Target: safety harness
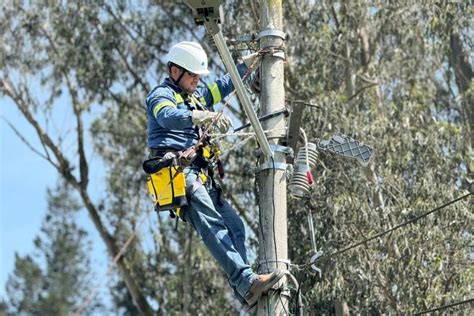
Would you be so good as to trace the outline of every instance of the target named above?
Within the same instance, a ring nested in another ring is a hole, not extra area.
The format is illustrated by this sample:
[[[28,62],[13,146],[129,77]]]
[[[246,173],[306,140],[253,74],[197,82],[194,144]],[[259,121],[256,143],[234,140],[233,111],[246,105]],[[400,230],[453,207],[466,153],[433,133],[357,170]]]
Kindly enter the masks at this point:
[[[147,183],[149,191],[155,202],[155,210],[158,212],[165,211],[169,211],[171,217],[183,220],[183,214],[182,210],[188,205],[188,200],[197,190],[201,186],[207,184],[207,181],[211,181],[211,185],[217,190],[219,204],[220,200],[221,190],[215,181],[213,168],[217,167],[220,178],[224,178],[224,170],[223,165],[219,158],[221,152],[218,144],[210,138],[206,131],[198,128],[199,141],[197,145],[183,151],[176,151],[176,149],[170,148],[150,149],[150,159],[143,162],[143,169],[149,176]],[[201,102],[193,95],[187,95],[183,97],[180,93],[175,93],[175,97],[176,103],[185,103],[190,110],[207,110],[203,104],[205,102],[204,98],[200,98]],[[184,171],[186,167],[197,168],[199,172],[197,179],[190,187],[186,187],[186,182]]]

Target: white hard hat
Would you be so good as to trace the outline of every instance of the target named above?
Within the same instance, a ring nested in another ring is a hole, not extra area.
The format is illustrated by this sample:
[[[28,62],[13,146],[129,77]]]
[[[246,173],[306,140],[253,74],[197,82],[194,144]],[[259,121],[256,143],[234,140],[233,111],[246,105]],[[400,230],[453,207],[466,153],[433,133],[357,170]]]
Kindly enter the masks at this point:
[[[166,58],[166,63],[170,62],[182,67],[190,72],[201,75],[209,74],[208,67],[208,60],[207,55],[202,47],[199,43],[193,42],[180,42],[172,47],[169,52]]]

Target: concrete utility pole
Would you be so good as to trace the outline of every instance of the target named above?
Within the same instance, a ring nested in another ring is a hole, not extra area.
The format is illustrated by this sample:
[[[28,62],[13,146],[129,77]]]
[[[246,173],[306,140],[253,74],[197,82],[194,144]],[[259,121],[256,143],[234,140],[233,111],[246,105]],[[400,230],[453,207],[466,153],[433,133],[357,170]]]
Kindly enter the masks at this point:
[[[276,269],[287,270],[288,249],[287,244],[287,205],[286,182],[286,164],[287,148],[280,145],[280,141],[285,135],[285,118],[283,114],[262,123],[264,130],[279,129],[267,135],[270,145],[274,152],[274,160],[267,158],[261,154],[259,164],[258,185],[260,198],[259,203],[261,218],[259,237],[259,273],[265,273]],[[267,0],[261,2],[261,31],[258,36],[260,49],[277,48],[273,52],[263,56],[261,67],[261,87],[260,102],[262,111],[261,115],[265,115],[285,108],[284,77],[284,53],[278,48],[282,48],[285,36],[282,30],[282,0]],[[271,291],[258,301],[258,315],[275,315],[288,314],[288,296]],[[286,289],[286,280],[283,288]]]

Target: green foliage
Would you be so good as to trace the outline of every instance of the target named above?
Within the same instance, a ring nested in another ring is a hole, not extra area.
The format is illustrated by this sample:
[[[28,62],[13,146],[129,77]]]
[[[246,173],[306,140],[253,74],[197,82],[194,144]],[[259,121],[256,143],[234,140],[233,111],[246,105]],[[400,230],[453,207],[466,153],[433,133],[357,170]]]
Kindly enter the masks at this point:
[[[467,53],[470,46],[472,8],[466,0],[453,3],[363,1],[284,1],[284,30],[286,34],[285,90],[287,100],[305,100],[321,108],[307,107],[303,121],[309,139],[326,138],[339,131],[375,147],[375,158],[372,167],[362,168],[350,161],[321,153],[315,173],[317,183],[313,198],[317,246],[328,254],[427,211],[466,192],[472,183],[473,164],[468,112],[473,89],[471,77],[466,88],[460,85],[460,68],[452,55],[452,37],[458,35]],[[75,110],[56,140],[75,174],[81,170],[77,162],[78,142],[70,133],[80,135],[76,121],[86,122],[87,157],[99,157],[100,165],[90,166],[90,174],[104,174],[104,185],[87,189],[100,191],[93,204],[100,213],[98,217],[117,245],[123,245],[151,205],[145,190],[145,177],[141,171],[141,161],[145,158],[146,130],[144,103],[146,93],[166,76],[166,67],[160,59],[172,43],[185,39],[201,41],[210,53],[212,67],[220,74],[223,70],[214,48],[204,36],[202,29],[195,28],[188,9],[182,4],[163,1],[140,3],[121,1],[79,1],[46,5],[15,1],[2,7],[0,33],[0,93],[5,94],[5,78],[9,76],[35,116],[49,131],[55,110],[71,103]],[[335,300],[347,303],[351,314],[408,314],[466,298],[474,276],[471,268],[472,212],[469,207],[471,200],[465,200],[384,237],[319,263],[324,273],[321,279],[307,271],[296,271],[309,314],[333,314]],[[123,260],[146,298],[162,315],[201,314],[234,314],[240,307],[233,298],[222,272],[189,225],[180,223],[176,232],[174,223],[165,213],[148,218],[148,225],[130,245]],[[51,258],[81,266],[78,257],[62,256],[74,250],[61,243],[42,241],[37,244],[45,259],[47,270],[30,257],[18,257],[15,272],[9,284],[13,299],[8,303],[9,308],[33,311],[66,291],[59,287],[43,289],[47,280],[57,286],[62,274]],[[240,144],[240,138],[224,141],[227,176],[223,183],[232,203],[247,222],[251,238],[249,252],[255,253],[258,196],[254,193],[255,140]],[[260,7],[258,1],[226,1],[224,32],[229,39],[259,31]],[[289,258],[296,263],[307,263],[312,253],[306,221],[307,209],[300,201],[289,201]],[[124,315],[138,314],[120,273],[112,282],[113,310]],[[64,225],[57,213],[47,225],[58,235]],[[246,121],[244,112],[238,103],[229,106],[236,120]],[[231,44],[235,57],[247,48],[255,49],[257,44]],[[91,284],[81,283],[80,296],[87,292]],[[78,280],[64,280],[67,289]],[[71,237],[69,245],[83,241]],[[79,232],[70,221],[70,231]],[[64,147],[68,140],[75,148]]]
[[[284,3],[284,30],[287,35],[286,99],[303,100],[319,105],[322,109],[306,108],[303,125],[310,139],[328,138],[336,132],[342,132],[370,145],[375,149],[374,170],[364,169],[352,162],[321,153],[315,174],[317,181],[313,197],[317,245],[326,255],[405,221],[468,192],[473,178],[471,142],[469,135],[469,121],[462,117],[463,110],[469,107],[469,90],[460,91],[450,57],[452,32],[461,34],[467,53],[471,44],[468,38],[473,26],[468,23],[472,10],[467,1],[447,4],[401,3],[346,1],[289,1]],[[351,314],[407,314],[469,298],[469,290],[474,278],[471,266],[472,214],[469,198],[411,225],[338,256],[319,263],[323,273],[321,280],[307,270],[295,272],[303,291],[308,314],[334,314],[336,301],[346,302]],[[290,260],[307,264],[312,253],[306,217],[308,210],[303,203],[291,200],[288,206]],[[241,32],[250,33],[258,21],[259,12],[248,11],[254,6],[248,2],[233,6],[233,16],[241,17],[227,22],[227,30],[235,37]],[[240,178],[233,181],[232,187],[251,187]],[[238,153],[246,162],[251,153]]]
[[[70,187],[59,185],[55,191],[48,189],[48,210],[41,228],[42,233],[34,241],[36,250],[34,255],[20,256],[16,254],[14,271],[9,277],[7,285],[7,294],[9,299],[5,304],[9,315],[66,315],[77,309],[87,295],[86,287],[91,280],[90,265],[87,253],[91,251],[87,241],[87,234],[75,224],[74,214],[81,208],[70,195]],[[95,301],[84,310],[88,313],[101,311],[102,306]]]

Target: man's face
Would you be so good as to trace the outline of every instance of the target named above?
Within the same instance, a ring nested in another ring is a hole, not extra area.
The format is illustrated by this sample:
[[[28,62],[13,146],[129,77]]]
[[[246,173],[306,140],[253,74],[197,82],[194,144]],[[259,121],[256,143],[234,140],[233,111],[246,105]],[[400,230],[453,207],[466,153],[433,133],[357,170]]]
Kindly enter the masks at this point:
[[[185,72],[180,82],[180,84],[181,88],[189,94],[192,94],[196,89],[199,82],[200,76],[200,75],[189,72],[185,70],[182,70]]]
[[[184,69],[175,67],[172,67],[172,76],[174,80],[177,80],[182,73],[183,75],[180,81],[179,80],[179,85],[186,93],[191,94],[197,89],[197,86],[199,82],[200,76],[200,75],[192,73]]]

